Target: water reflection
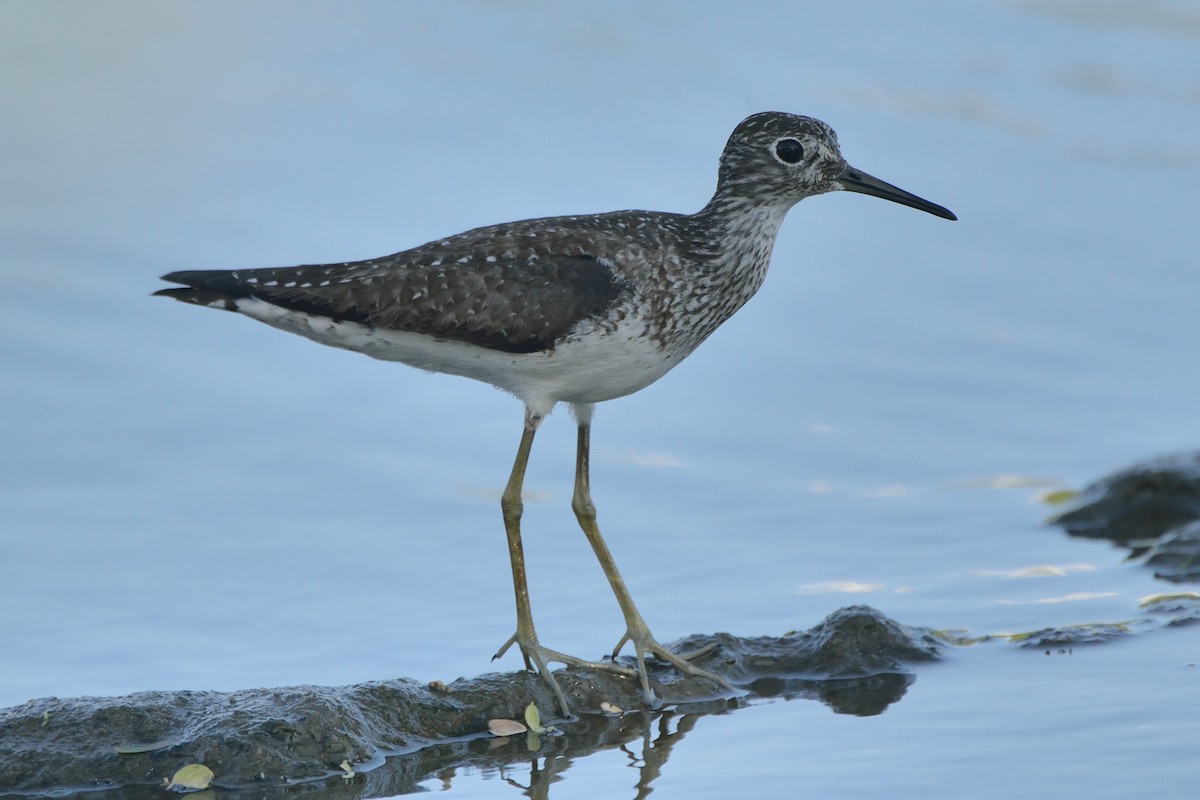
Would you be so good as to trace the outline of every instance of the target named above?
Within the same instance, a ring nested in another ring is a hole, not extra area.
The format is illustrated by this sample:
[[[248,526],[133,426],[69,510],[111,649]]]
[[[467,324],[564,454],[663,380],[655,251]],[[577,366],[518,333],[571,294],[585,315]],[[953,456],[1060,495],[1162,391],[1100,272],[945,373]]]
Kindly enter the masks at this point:
[[[818,700],[831,708],[835,713],[859,716],[874,716],[882,713],[891,705],[899,701],[916,678],[912,674],[886,673],[859,678],[831,680],[813,680],[771,677],[758,679],[746,687],[757,696],[789,700],[800,699]]]
[[[663,775],[673,751],[702,721],[768,698],[779,700],[817,700],[829,706],[835,713],[867,716],[879,714],[902,698],[916,676],[890,673],[854,679],[824,680],[763,677],[744,687],[752,693],[749,697],[688,706],[651,715],[633,714],[621,718],[585,717],[570,725],[563,736],[540,738],[536,752],[525,752],[531,740],[516,736],[507,740],[477,740],[469,744],[469,754],[463,754],[456,745],[439,746],[420,753],[389,759],[386,765],[367,776],[361,797],[418,792],[427,778],[406,783],[410,776],[435,773],[442,789],[450,789],[456,777],[475,778],[474,771],[496,776],[531,799],[549,798],[552,785],[567,778],[570,768],[582,759],[607,751],[619,751],[638,775],[629,797],[646,798],[653,790],[653,783]],[[443,765],[428,771],[409,762],[426,763],[444,756],[459,761],[458,766]],[[530,768],[524,783],[511,774],[517,764]]]
[[[637,715],[629,729],[630,734],[637,733],[618,743],[597,747],[589,752],[572,755],[568,750],[533,757],[530,762],[529,785],[523,785],[500,770],[505,783],[523,790],[524,795],[531,798],[548,798],[551,784],[559,780],[579,756],[615,748],[625,755],[630,767],[637,770],[639,776],[633,787],[633,798],[646,798],[653,790],[651,784],[660,777],[673,750],[706,714],[667,712],[654,716]],[[630,745],[636,740],[638,744],[636,749]]]

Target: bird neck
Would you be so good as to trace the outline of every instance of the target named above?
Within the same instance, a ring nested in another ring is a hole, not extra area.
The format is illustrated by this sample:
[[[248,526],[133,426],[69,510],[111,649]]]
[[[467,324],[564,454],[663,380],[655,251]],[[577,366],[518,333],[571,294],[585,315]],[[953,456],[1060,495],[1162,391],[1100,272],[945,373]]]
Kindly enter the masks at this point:
[[[730,279],[737,281],[753,280],[755,290],[765,274],[776,237],[783,220],[792,204],[762,202],[747,197],[725,194],[718,192],[706,206],[691,217],[697,233],[693,238],[693,257],[715,271],[729,274]],[[748,273],[752,273],[755,278],[749,278]]]
[[[773,241],[784,218],[794,202],[764,201],[740,195],[718,192],[703,209],[692,216],[696,222],[713,232],[715,240],[724,242],[727,246],[743,244],[748,240],[768,239]]]

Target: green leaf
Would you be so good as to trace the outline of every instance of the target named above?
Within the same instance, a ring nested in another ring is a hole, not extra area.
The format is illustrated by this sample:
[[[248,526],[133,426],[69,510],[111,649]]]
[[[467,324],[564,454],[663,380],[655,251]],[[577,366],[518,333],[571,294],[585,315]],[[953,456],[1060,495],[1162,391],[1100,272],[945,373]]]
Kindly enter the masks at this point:
[[[1040,498],[1043,503],[1047,505],[1061,505],[1071,501],[1079,495],[1079,492],[1072,490],[1059,490],[1045,493]]]
[[[181,792],[190,792],[206,789],[214,778],[214,774],[211,769],[202,764],[189,764],[178,770],[172,777],[166,789]]]
[[[531,702],[525,709],[524,716],[526,723],[531,731],[539,734],[545,732],[546,728],[541,725],[540,718],[540,713],[535,703]]]

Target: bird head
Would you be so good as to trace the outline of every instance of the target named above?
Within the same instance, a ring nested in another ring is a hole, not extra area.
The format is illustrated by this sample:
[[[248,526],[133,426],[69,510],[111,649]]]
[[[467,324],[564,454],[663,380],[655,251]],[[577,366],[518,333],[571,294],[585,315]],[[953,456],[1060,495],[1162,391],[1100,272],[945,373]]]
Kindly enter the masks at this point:
[[[808,196],[839,190],[861,193],[909,206],[946,219],[957,219],[948,209],[923,199],[850,166],[841,155],[836,133],[825,123],[814,118],[778,112],[763,112],[748,117],[737,126],[730,137],[721,158],[717,194],[727,197],[742,197],[753,202],[791,205]]]

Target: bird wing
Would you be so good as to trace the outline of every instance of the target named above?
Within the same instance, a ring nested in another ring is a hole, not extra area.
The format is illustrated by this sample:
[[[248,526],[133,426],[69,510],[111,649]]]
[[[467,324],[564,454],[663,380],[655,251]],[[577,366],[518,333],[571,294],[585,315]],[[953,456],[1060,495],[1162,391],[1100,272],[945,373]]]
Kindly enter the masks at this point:
[[[494,232],[491,238],[464,235],[386,257],[364,261],[268,269],[172,272],[162,279],[190,287],[159,290],[156,294],[207,306],[224,301],[226,309],[237,310],[236,299],[252,297],[295,311],[382,328],[414,332],[513,353],[527,353],[550,349],[580,321],[603,316],[627,288],[608,261],[572,247],[563,247],[569,254],[555,254],[543,247],[497,247]],[[479,241],[488,241],[492,247],[478,247]]]

